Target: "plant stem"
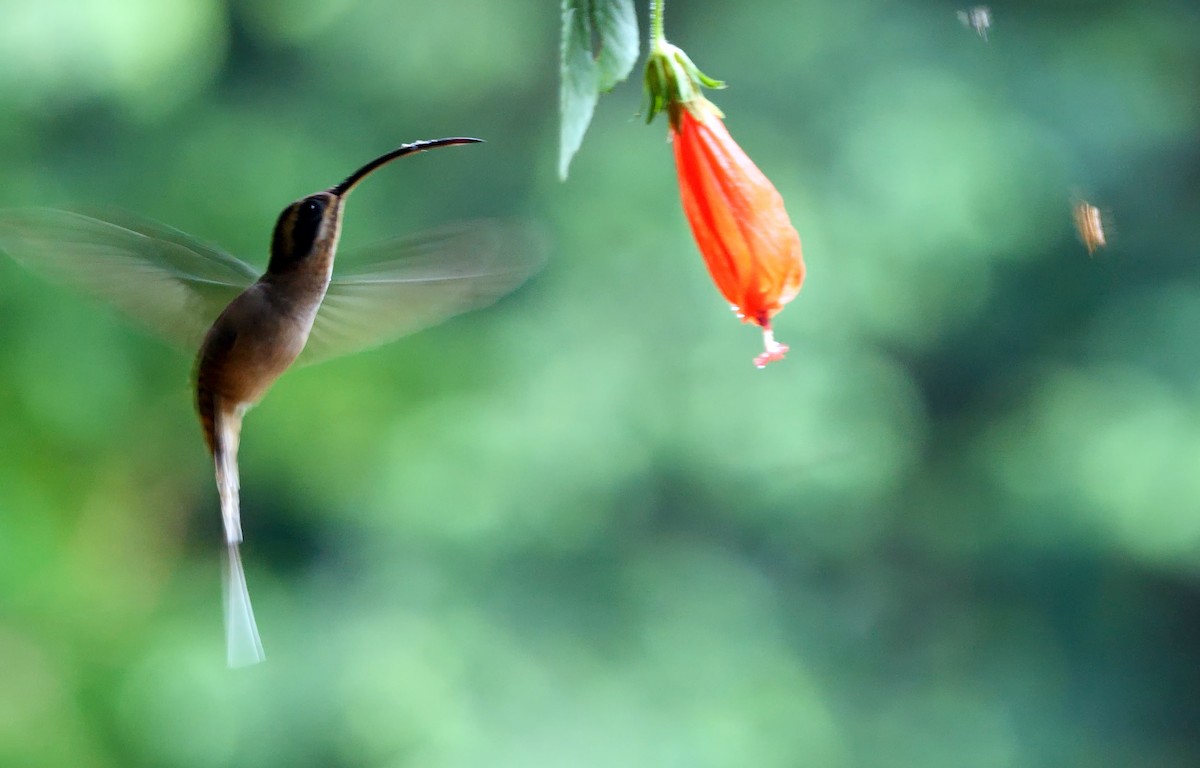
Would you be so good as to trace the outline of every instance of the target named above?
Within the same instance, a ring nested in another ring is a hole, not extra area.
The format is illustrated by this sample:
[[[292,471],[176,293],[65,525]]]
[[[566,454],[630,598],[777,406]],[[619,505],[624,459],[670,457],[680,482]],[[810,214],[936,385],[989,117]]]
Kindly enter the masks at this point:
[[[665,0],[651,0],[650,4],[651,8],[651,32],[650,43],[651,47],[665,40],[663,19],[664,13]]]

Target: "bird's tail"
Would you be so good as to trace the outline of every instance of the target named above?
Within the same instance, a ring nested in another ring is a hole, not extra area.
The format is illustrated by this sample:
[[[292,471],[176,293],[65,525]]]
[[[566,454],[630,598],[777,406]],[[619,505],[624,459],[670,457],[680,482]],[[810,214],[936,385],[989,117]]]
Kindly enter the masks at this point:
[[[255,664],[265,660],[265,655],[251,604],[238,543],[229,543],[227,549],[224,578],[224,602],[228,665],[233,668]]]
[[[239,503],[239,482],[237,460],[241,421],[240,414],[217,413],[215,428],[214,460],[227,546],[223,584],[224,605],[227,646],[227,660],[230,667],[246,666],[263,661],[265,656],[253,612],[239,549],[242,538]]]

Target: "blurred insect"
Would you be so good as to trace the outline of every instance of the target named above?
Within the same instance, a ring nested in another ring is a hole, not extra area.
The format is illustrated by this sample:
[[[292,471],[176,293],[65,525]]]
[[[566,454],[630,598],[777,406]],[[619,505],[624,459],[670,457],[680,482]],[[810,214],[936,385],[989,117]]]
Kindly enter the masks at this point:
[[[1107,243],[1101,213],[1097,207],[1084,200],[1078,200],[1074,202],[1072,211],[1074,223],[1078,234],[1088,251],[1090,257],[1097,248],[1106,247]]]
[[[960,10],[956,12],[957,17],[964,26],[974,29],[980,37],[987,41],[987,32],[991,25],[992,18],[990,8],[986,6],[975,6],[964,10]]]
[[[295,361],[310,363],[374,346],[468,310],[485,306],[522,284],[541,264],[541,250],[524,230],[496,223],[476,222],[412,238],[388,241],[369,248],[367,269],[331,277],[346,196],[364,177],[395,158],[431,149],[480,141],[466,137],[410,143],[371,161],[337,185],[294,202],[283,211],[275,225],[267,269],[261,276],[249,265],[171,228],[127,218],[104,220],[75,213],[45,209],[0,211],[0,249],[36,272],[105,299],[143,325],[192,350],[199,348],[194,371],[196,408],[215,467],[227,547],[224,600],[228,661],[231,667],[255,663],[264,658],[239,552],[241,534],[237,456],[243,415]]]

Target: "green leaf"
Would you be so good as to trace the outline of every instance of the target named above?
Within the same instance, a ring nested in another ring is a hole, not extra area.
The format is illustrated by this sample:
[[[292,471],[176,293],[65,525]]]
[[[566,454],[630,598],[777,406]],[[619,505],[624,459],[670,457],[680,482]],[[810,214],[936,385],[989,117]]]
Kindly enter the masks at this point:
[[[628,76],[637,59],[639,50],[639,36],[635,12],[632,0],[595,0],[593,7],[593,21],[599,40],[597,63],[599,70],[599,88],[603,91],[609,91]]]
[[[571,160],[580,147],[601,92],[610,90],[627,77],[637,59],[639,44],[637,24],[632,0],[562,0],[563,25],[561,55],[560,109],[561,113],[559,175],[565,180]]]
[[[560,109],[561,113],[559,178],[565,180],[571,159],[580,147],[599,95],[597,66],[591,55],[591,26],[589,18],[590,0],[563,0],[563,31],[561,59]]]

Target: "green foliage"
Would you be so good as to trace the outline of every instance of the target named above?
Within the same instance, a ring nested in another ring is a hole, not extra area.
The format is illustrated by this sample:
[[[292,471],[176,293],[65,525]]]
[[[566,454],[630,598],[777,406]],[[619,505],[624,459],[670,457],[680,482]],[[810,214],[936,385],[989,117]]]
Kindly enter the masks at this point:
[[[638,28],[632,0],[562,0],[562,21],[560,101],[561,125],[559,167],[560,178],[566,178],[571,160],[580,147],[600,94],[610,90],[627,77],[638,57],[639,51]]]
[[[223,666],[218,498],[187,388],[191,362],[93,302],[0,258],[0,765],[99,768],[255,766],[615,766],[899,768],[1188,768],[1197,765],[1200,394],[1200,192],[1193,173],[1200,150],[1200,18],[1187,2],[996,4],[987,43],[956,20],[953,3],[825,0],[672,3],[668,36],[731,86],[719,96],[731,132],[782,192],[805,247],[808,282],[774,324],[790,355],[762,372],[750,364],[760,339],[727,312],[701,262],[682,216],[665,128],[640,123],[641,83],[620,84],[597,112],[569,184],[558,183],[557,14],[546,2],[267,2],[101,0],[88,4],[8,1],[0,25],[0,206],[117,207],[173,225],[262,267],[274,219],[288,202],[338,181],[365,159],[412,139],[478,134],[487,144],[414,157],[363,184],[347,204],[341,267],[373,240],[482,216],[535,221],[553,240],[552,260],[528,285],[494,306],[371,352],[289,372],[246,420],[241,457],[247,569],[268,662],[233,674]],[[1113,227],[1112,245],[1090,257],[1072,230],[1070,203],[1076,193],[1101,206]]]

